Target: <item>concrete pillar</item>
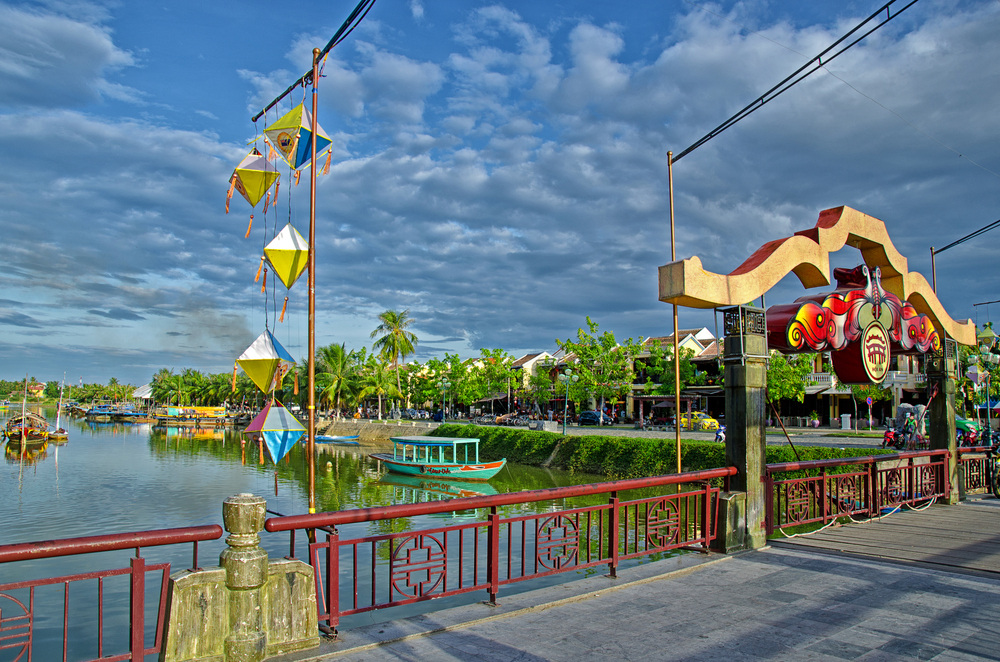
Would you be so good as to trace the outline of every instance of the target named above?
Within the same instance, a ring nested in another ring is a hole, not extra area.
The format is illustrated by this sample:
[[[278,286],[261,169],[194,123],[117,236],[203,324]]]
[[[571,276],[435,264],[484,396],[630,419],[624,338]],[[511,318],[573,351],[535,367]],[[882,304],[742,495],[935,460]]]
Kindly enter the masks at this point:
[[[762,480],[766,464],[765,446],[767,341],[763,310],[754,308],[741,307],[724,310],[725,338],[724,347],[726,418],[727,427],[726,444],[726,459],[728,464],[737,467],[740,472],[730,480],[730,491],[745,493],[745,535],[743,539],[745,548],[754,549],[766,546],[766,531],[764,526],[766,502],[765,486]]]
[[[229,633],[224,642],[224,653],[226,662],[260,662],[266,655],[267,637],[264,625],[263,598],[263,588],[268,579],[268,559],[266,551],[260,548],[259,532],[263,529],[266,513],[266,502],[263,498],[245,493],[226,499],[223,505],[224,528],[230,533],[225,542],[229,547],[220,554],[220,565],[224,568],[229,601]]]
[[[955,378],[957,369],[955,341],[945,338],[941,351],[928,354],[925,368],[929,385],[932,393],[936,390],[936,394],[931,401],[926,415],[930,420],[928,433],[931,449],[948,449],[951,455],[949,482],[951,489],[947,503],[956,504],[960,499],[957,444],[956,440],[955,405],[956,383]]]

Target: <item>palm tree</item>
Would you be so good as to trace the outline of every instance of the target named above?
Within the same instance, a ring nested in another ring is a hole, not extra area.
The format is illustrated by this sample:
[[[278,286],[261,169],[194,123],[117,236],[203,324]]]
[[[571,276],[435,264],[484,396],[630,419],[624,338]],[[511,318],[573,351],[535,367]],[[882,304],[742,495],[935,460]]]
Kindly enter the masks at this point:
[[[377,361],[370,361],[367,366],[361,382],[362,387],[358,395],[359,400],[372,396],[378,396],[378,419],[382,420],[382,397],[401,397],[398,388],[394,385],[386,363]]]
[[[356,380],[357,375],[356,368],[353,364],[344,344],[338,345],[333,344],[319,348],[316,353],[316,364],[318,369],[317,380],[323,382],[323,387],[319,395],[321,400],[329,403],[337,412],[338,419],[340,409],[344,406],[347,399],[357,387]]]
[[[413,354],[418,340],[416,335],[406,329],[413,321],[409,316],[409,310],[400,311],[388,310],[379,315],[380,325],[371,333],[370,338],[378,338],[372,346],[385,361],[389,361],[396,372],[396,392],[401,393],[401,384],[398,372],[398,364],[408,355]]]

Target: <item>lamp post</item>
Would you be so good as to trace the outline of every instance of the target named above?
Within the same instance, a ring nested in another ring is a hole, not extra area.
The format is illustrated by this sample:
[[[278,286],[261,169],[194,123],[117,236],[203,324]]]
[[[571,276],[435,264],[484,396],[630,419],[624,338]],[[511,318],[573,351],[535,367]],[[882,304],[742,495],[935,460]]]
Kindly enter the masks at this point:
[[[442,391],[442,417],[441,422],[444,423],[446,418],[446,392],[448,388],[453,385],[446,379],[444,379],[438,382],[437,381],[437,385]]]
[[[998,338],[997,334],[989,327],[984,327],[983,331],[977,334],[977,340],[979,344],[979,361],[985,374],[986,380],[986,391],[985,395],[986,415],[986,444],[992,444],[992,429],[990,421],[990,372],[989,368],[990,364],[996,365],[1000,363],[1000,355],[993,353],[993,349],[997,342]]]
[[[563,373],[558,375],[558,380],[566,385],[564,405],[563,430],[563,435],[566,435],[566,424],[568,408],[568,393],[570,384],[578,382],[579,376],[575,374],[570,369],[566,369]]]

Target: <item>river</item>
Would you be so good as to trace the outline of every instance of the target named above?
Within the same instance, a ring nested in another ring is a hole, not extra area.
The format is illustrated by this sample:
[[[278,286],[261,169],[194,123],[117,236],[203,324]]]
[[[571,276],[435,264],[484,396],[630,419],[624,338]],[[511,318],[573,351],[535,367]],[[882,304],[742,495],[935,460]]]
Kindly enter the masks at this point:
[[[32,457],[6,452],[0,476],[0,544],[222,523],[222,503],[226,498],[246,491],[266,498],[268,509],[283,514],[300,514],[308,512],[307,470],[304,449],[298,444],[277,467],[267,458],[261,459],[255,444],[242,445],[238,429],[157,428],[147,424],[98,423],[63,418],[61,424],[70,432],[66,443],[50,442]],[[319,512],[473,495],[468,492],[504,493],[602,481],[603,477],[512,464],[487,484],[455,487],[445,480],[419,484],[389,475],[367,454],[385,448],[317,445],[316,500]],[[0,565],[0,583],[94,569],[80,560],[56,559]],[[273,558],[287,554],[288,535],[263,533],[262,544]],[[214,565],[225,544],[221,541],[199,545],[200,565]],[[176,569],[189,567],[191,546],[184,545],[167,554]],[[442,515],[403,521],[400,526],[417,528],[429,522],[440,524]],[[526,505],[535,512],[551,509],[552,503]],[[38,628],[59,619],[49,615],[35,623]],[[420,609],[440,608],[451,600],[436,601]],[[524,581],[513,590],[526,590],[539,585]],[[375,531],[374,525],[358,524],[356,531]],[[369,614],[357,622],[370,622],[383,616]],[[164,556],[155,549],[147,549],[143,556]],[[545,582],[567,581],[573,572]],[[54,421],[54,409],[41,412]],[[36,647],[35,659],[48,659]],[[463,600],[484,599],[471,594]]]

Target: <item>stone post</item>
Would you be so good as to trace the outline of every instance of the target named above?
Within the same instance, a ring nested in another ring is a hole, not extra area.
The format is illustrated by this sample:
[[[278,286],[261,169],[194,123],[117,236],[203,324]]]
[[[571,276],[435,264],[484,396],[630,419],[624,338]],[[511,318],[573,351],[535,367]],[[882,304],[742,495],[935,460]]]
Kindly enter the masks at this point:
[[[224,642],[224,653],[226,662],[258,662],[265,659],[267,640],[264,624],[263,601],[263,588],[268,579],[268,557],[266,551],[260,548],[260,532],[263,528],[266,512],[266,500],[253,494],[242,493],[228,499],[223,504],[224,527],[230,534],[225,541],[229,547],[220,554],[220,565],[225,569],[226,585],[229,590],[229,633]]]
[[[931,420],[928,432],[931,449],[946,449],[950,450],[949,474],[947,478],[951,489],[946,503],[953,505],[959,502],[964,486],[959,485],[958,456],[956,439],[955,406],[957,359],[955,341],[945,338],[941,350],[927,355],[926,372],[929,385],[932,393],[936,392],[925,415]]]
[[[726,464],[738,467],[739,473],[730,479],[730,490],[745,493],[745,532],[743,538],[743,548],[756,549],[766,545],[765,515],[766,503],[766,489],[762,480],[766,464],[765,443],[766,372],[768,355],[764,312],[760,309],[741,306],[723,311],[725,323],[724,355],[726,418]],[[731,534],[741,532],[726,532],[731,541]]]

